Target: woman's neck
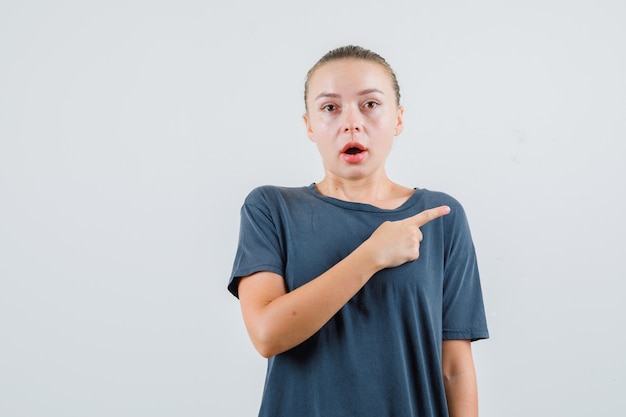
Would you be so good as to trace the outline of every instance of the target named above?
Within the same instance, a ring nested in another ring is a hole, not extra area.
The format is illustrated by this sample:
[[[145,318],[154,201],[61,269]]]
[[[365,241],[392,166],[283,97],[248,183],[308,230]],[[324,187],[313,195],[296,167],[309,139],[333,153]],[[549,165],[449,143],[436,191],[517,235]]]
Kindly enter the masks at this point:
[[[317,191],[323,195],[346,201],[368,204],[374,206],[385,209],[393,209],[402,205],[413,194],[414,190],[400,185],[393,182],[385,175],[375,179],[368,179],[350,180],[343,178],[334,178],[328,175],[323,180],[316,184]]]

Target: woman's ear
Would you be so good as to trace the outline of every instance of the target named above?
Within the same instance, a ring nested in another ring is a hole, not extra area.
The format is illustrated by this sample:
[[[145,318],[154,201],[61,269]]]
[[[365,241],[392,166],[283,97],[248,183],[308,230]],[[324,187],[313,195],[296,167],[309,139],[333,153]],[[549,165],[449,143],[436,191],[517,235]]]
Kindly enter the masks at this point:
[[[403,124],[403,116],[404,108],[401,106],[399,106],[398,109],[397,119],[395,128],[394,133],[395,137],[401,134],[403,130],[404,125]]]
[[[307,133],[308,136],[311,141],[315,142],[314,135],[309,118],[307,113],[306,112],[303,116],[303,120],[305,124]]]

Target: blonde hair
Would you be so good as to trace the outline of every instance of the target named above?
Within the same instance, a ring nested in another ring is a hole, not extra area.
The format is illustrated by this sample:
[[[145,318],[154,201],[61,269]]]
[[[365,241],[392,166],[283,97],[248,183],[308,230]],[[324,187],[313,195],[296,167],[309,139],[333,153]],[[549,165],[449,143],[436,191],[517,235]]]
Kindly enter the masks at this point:
[[[377,63],[381,65],[387,70],[392,82],[396,97],[396,104],[400,106],[400,87],[395,73],[387,61],[380,55],[372,51],[362,47],[354,45],[347,45],[329,51],[316,62],[307,73],[304,86],[304,96],[305,108],[308,112],[307,100],[309,83],[314,72],[321,66],[330,62],[345,59],[358,59]]]

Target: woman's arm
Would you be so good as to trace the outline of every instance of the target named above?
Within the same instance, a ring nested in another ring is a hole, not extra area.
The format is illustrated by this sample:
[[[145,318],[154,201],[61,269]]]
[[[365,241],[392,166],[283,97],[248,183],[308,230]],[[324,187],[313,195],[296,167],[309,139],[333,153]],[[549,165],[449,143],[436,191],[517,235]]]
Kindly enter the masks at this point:
[[[449,413],[449,417],[478,417],[478,396],[476,376],[471,349],[471,342],[468,340],[444,340],[442,348],[442,370]]]
[[[283,278],[279,275],[271,272],[262,271],[240,279],[238,290],[244,321],[253,344],[262,356],[270,357],[294,347],[311,337],[341,309],[368,281],[379,270],[400,265],[419,257],[419,246],[423,236],[419,227],[434,219],[449,213],[448,206],[440,206],[402,220],[383,223],[371,236],[349,255],[324,273],[302,286],[290,292],[286,291]]]
[[[239,295],[245,324],[254,346],[262,356],[268,358],[291,348],[303,342],[320,329],[368,280],[378,269],[364,251],[355,250],[352,254],[315,279],[291,292],[286,291],[283,278],[275,273],[263,271],[241,279],[239,286]]]

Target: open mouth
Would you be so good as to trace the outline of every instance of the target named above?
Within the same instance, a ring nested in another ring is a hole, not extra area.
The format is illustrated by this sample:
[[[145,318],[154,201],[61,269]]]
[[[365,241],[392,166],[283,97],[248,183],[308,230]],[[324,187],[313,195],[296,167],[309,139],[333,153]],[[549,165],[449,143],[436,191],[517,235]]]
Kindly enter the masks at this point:
[[[343,153],[345,153],[351,155],[355,155],[360,153],[364,151],[363,150],[356,147],[352,147],[348,149]]]
[[[367,148],[358,142],[354,141],[349,143],[348,143],[342,148],[341,153],[344,160],[345,161],[350,164],[358,164],[362,162],[366,158],[367,154]]]
[[[357,142],[350,142],[343,147],[341,152],[345,154],[352,155],[356,155],[366,151],[366,148],[361,144]]]

